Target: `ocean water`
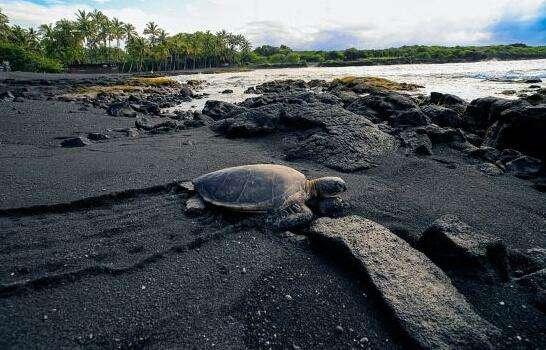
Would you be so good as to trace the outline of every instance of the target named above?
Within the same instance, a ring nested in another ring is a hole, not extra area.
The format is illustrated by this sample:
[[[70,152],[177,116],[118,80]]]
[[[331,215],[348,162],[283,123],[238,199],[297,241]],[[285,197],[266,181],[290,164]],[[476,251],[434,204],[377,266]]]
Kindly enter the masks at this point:
[[[189,80],[205,80],[202,91],[211,95],[206,98],[182,104],[177,108],[186,109],[201,109],[207,100],[211,99],[232,102],[239,102],[253,95],[243,94],[247,88],[269,81],[281,79],[302,79],[306,81],[316,79],[329,80],[350,75],[355,76],[377,76],[400,82],[414,83],[425,87],[418,92],[427,94],[433,91],[454,94],[469,101],[478,97],[495,96],[511,98],[501,94],[506,90],[514,90],[518,91],[528,88],[530,84],[521,82],[526,79],[539,78],[544,81],[538,85],[546,88],[546,59],[539,60],[493,61],[466,63],[431,64],[399,65],[351,67],[321,67],[270,69],[262,69],[246,72],[210,74],[181,75],[175,78],[181,82]],[[234,94],[221,94],[226,89],[234,90]]]

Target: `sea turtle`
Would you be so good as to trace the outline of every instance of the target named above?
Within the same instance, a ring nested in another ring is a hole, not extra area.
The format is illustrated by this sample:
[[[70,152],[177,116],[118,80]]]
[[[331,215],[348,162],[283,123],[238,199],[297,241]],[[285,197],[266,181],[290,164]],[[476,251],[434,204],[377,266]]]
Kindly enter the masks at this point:
[[[310,199],[318,202],[318,206],[322,212],[327,212],[329,207],[333,209],[339,205],[340,199],[335,197],[347,189],[345,181],[338,177],[325,177],[308,181],[303,173],[286,166],[270,164],[256,164],[233,167],[220,170],[203,175],[192,181],[197,195],[189,200],[187,204],[195,208],[204,207],[203,201],[216,206],[242,212],[261,213],[269,213],[272,225],[278,229],[286,229],[300,227],[310,222],[313,217],[313,213],[306,204]]]

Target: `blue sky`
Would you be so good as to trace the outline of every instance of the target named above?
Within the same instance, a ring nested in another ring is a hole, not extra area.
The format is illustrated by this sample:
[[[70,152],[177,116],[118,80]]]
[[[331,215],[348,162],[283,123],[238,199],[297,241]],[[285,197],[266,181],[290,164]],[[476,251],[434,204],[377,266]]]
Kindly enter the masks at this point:
[[[546,45],[546,0],[377,0],[155,0],[0,0],[0,6],[11,19],[13,23],[30,26],[53,22],[64,17],[72,18],[76,9],[100,9],[109,15],[134,24],[141,30],[147,21],[155,21],[170,33],[204,30],[216,31],[222,29],[245,34],[254,45],[269,44],[277,45],[284,43],[297,49],[340,49],[354,46],[360,48],[380,48],[410,44],[429,44],[452,45],[506,43],[518,42]]]

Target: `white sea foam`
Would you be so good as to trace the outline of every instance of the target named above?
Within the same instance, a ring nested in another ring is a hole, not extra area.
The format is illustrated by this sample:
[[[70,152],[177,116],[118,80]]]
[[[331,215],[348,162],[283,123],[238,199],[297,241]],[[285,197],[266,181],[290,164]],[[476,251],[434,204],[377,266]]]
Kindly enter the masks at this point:
[[[546,88],[546,60],[488,61],[469,63],[428,64],[350,67],[322,67],[271,69],[261,69],[248,72],[186,75],[176,77],[179,81],[183,82],[194,79],[205,80],[203,92],[210,94],[206,99],[198,100],[182,104],[179,108],[185,109],[190,108],[199,109],[203,107],[206,100],[211,99],[233,102],[239,102],[250,96],[243,92],[249,87],[268,81],[280,79],[302,79],[307,81],[315,79],[321,79],[328,80],[349,75],[360,76],[375,76],[387,78],[399,82],[404,82],[418,84],[426,87],[420,91],[426,94],[435,91],[454,94],[467,100],[487,96],[498,96],[507,97],[500,94],[505,90],[521,90],[526,88],[531,84],[520,82],[525,79],[540,78],[544,80],[540,85]],[[234,94],[220,94],[225,89],[232,89]]]

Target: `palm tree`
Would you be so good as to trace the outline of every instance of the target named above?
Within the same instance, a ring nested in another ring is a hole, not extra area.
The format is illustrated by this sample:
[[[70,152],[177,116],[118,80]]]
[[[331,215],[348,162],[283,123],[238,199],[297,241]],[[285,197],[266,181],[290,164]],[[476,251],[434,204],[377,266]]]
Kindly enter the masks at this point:
[[[127,39],[128,40],[138,35],[135,28],[132,24],[128,23],[127,23],[123,25],[123,27],[125,36]]]
[[[119,20],[120,19],[114,18],[111,21],[111,32],[113,37],[116,41],[116,46],[119,50],[120,46],[120,42],[122,38],[123,39],[125,35],[125,32],[124,23]]]
[[[157,24],[152,21],[152,22],[147,23],[146,27],[143,32],[143,34],[148,36],[150,41],[152,45],[156,43],[156,39],[158,36],[161,30]]]
[[[84,45],[89,46],[89,39],[93,34],[92,18],[91,13],[89,13],[84,10],[79,10],[76,14],[76,24],[77,28],[80,32]]]

